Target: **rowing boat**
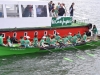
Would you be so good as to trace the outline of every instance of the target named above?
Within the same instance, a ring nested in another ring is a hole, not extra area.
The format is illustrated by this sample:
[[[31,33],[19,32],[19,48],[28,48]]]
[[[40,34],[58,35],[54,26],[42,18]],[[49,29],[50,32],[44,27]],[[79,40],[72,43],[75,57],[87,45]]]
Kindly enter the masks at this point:
[[[100,43],[100,39],[99,41],[95,41],[87,42],[86,44],[74,46],[69,46],[62,48],[64,47],[60,48],[47,49],[33,48],[26,48],[12,47],[8,47],[0,46],[0,56],[13,55],[21,54],[34,53],[48,52],[54,52],[62,50],[73,50],[71,49],[77,50],[81,50],[92,49],[98,47],[99,47]]]

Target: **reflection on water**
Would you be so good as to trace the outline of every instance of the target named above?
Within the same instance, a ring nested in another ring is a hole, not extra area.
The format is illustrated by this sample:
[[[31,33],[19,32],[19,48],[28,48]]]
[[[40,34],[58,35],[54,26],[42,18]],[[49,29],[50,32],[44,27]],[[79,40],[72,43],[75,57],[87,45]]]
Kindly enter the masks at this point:
[[[46,54],[42,54],[34,55],[33,54],[21,55],[5,57],[1,57],[0,60],[1,61],[0,64],[0,75],[100,75],[100,68],[99,64],[100,60],[100,54],[99,56],[100,52],[99,48],[91,50],[81,51],[74,51],[76,50],[68,51],[63,51],[50,53]],[[68,60],[63,59],[65,58],[69,58],[67,59],[74,60],[72,62]],[[88,53],[92,55],[90,55],[86,54]],[[85,59],[82,59],[83,58]]]

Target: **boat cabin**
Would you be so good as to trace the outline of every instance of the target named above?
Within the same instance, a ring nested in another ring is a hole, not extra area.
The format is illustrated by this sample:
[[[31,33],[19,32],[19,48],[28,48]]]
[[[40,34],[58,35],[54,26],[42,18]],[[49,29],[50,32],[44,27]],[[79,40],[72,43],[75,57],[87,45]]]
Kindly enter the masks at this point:
[[[22,1],[18,1],[14,0],[15,1],[8,1],[10,0],[4,1],[5,0],[1,1],[0,2],[0,33],[4,34],[3,35],[4,41],[6,41],[6,37],[8,36],[15,37],[18,39],[20,39],[21,36],[25,36],[23,37],[29,36],[31,37],[30,40],[34,40],[33,39],[36,34],[40,40],[44,35],[52,34],[50,35],[55,35],[57,32],[60,33],[61,38],[62,37],[66,35],[68,35],[69,32],[73,33],[71,34],[73,35],[78,33],[79,30],[82,35],[85,31],[89,31],[89,29],[87,25],[85,24],[87,23],[73,23],[72,25],[72,17],[68,16],[70,17],[60,17],[54,18],[53,16],[53,18],[49,16],[48,1],[47,2],[41,1],[27,1],[29,0],[25,1],[26,0]],[[57,27],[54,26],[59,26]]]
[[[6,0],[8,1],[0,1],[0,21],[2,25],[1,27],[0,25],[0,29],[3,28],[13,28],[18,27],[16,28],[34,27],[38,27],[51,26],[51,18],[49,17],[48,2],[40,1],[18,1],[14,0],[16,1],[12,1]]]

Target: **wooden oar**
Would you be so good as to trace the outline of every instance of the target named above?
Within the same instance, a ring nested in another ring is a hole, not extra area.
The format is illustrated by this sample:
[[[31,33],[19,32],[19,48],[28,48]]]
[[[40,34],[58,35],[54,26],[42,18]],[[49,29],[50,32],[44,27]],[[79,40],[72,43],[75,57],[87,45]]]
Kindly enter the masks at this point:
[[[86,59],[84,57],[77,55],[76,54],[77,57],[83,60]]]
[[[72,62],[74,61],[68,58],[64,57],[63,59],[67,60],[68,61]]]
[[[53,53],[54,52],[44,47],[44,49],[48,51]]]
[[[94,57],[96,55],[92,54],[86,52],[87,55]],[[72,47],[78,50],[81,50],[74,47],[74,46]],[[83,57],[82,59],[84,59]],[[81,58],[81,57],[80,56],[80,58]]]
[[[96,55],[92,54],[86,52],[87,55],[94,57]]]

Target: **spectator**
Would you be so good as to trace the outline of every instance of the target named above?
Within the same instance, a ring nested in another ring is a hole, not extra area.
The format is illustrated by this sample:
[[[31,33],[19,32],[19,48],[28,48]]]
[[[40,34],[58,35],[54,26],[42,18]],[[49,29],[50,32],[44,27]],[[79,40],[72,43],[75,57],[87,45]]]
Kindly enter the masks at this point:
[[[50,13],[51,17],[56,17],[55,9],[52,9]]]
[[[36,11],[37,17],[42,17],[42,11],[43,13],[41,5],[38,5],[38,8],[37,6]]]
[[[48,5],[49,5],[49,13],[52,9],[52,7],[53,1],[50,1]]]
[[[67,9],[64,3],[62,3],[63,7],[65,10],[65,17],[67,13]]]
[[[65,9],[64,9],[62,4],[61,3],[61,8],[59,8],[58,12],[58,16],[63,16],[65,13]]]
[[[58,14],[58,8],[55,8],[55,15],[57,18]]]
[[[47,17],[47,9],[46,5],[44,5],[42,10],[44,11],[42,13],[43,17]]]
[[[60,2],[57,3],[59,4],[55,7],[59,10],[60,6]]]
[[[69,9],[70,15],[71,16],[73,16],[74,8],[73,9],[74,3],[72,3]]]
[[[30,5],[27,5],[27,6],[24,11],[22,15],[24,17],[29,17],[30,13]]]
[[[94,40],[95,41],[97,37],[98,31],[96,25],[93,25],[92,34],[93,32],[92,36],[92,40]]]
[[[29,17],[32,17],[32,13],[33,7],[32,5],[29,5]]]

